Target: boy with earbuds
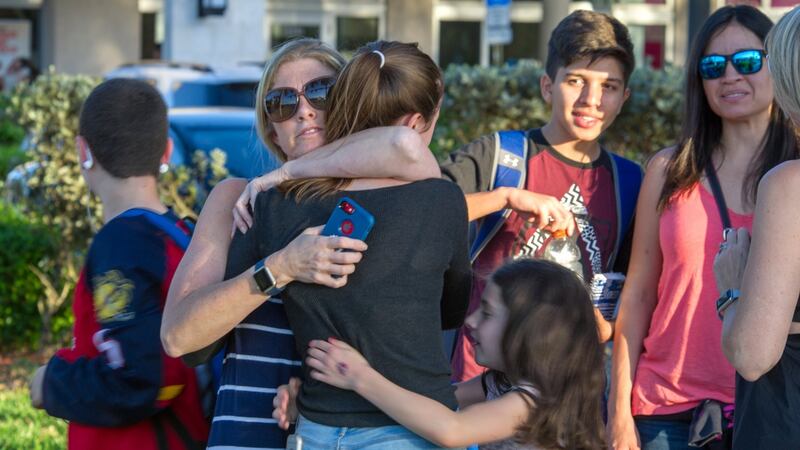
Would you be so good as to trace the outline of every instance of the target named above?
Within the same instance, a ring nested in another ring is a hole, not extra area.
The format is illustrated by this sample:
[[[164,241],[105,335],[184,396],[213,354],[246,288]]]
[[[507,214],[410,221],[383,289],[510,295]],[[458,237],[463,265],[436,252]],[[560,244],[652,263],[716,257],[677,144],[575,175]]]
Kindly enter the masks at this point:
[[[157,175],[167,167],[173,144],[168,138],[166,107],[159,93],[145,82],[127,79],[111,79],[95,88],[83,104],[76,144],[84,178],[90,190],[102,200],[104,225],[93,239],[74,295],[73,306],[75,317],[73,347],[58,351],[47,364],[36,371],[31,382],[31,399],[34,406],[45,409],[49,414],[69,421],[68,444],[69,449],[186,449],[203,448],[208,435],[208,423],[203,414],[195,371],[164,353],[159,336],[162,310],[170,282],[188,241],[190,229],[160,201],[157,189]]]

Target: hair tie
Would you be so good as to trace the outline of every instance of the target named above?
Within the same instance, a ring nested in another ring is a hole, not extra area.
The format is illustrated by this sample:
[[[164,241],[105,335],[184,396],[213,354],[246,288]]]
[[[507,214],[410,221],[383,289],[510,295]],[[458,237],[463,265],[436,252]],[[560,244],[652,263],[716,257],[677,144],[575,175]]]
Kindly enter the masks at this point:
[[[379,68],[383,68],[385,64],[385,57],[383,53],[381,51],[377,50],[373,50],[372,53],[375,53],[379,55],[381,60]]]

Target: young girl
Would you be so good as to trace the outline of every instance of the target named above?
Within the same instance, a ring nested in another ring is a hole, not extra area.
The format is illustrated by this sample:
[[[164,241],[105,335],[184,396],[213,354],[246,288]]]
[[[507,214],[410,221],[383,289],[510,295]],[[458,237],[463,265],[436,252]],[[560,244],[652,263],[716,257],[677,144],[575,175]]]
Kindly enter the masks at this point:
[[[353,347],[335,339],[310,341],[306,362],[311,369],[310,377],[340,388],[353,390],[380,408],[395,420],[425,438],[444,447],[457,447],[479,442],[482,449],[598,449],[604,446],[600,399],[603,387],[602,356],[593,322],[594,316],[588,292],[574,273],[552,262],[525,259],[505,264],[493,274],[483,294],[480,308],[467,319],[478,363],[491,369],[487,373],[457,385],[456,395],[461,410],[455,412],[435,401],[401,388],[375,371]],[[284,412],[279,409],[274,414],[283,427],[287,425]],[[275,402],[286,407],[286,391]]]

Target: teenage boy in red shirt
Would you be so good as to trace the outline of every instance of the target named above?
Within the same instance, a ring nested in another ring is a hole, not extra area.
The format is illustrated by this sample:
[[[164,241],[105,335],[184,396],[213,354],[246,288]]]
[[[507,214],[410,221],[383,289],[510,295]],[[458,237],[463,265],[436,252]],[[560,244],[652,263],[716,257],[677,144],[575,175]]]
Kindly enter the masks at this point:
[[[68,445],[69,449],[204,449],[209,425],[203,414],[195,371],[163,352],[160,339],[161,314],[170,282],[188,241],[189,229],[159,199],[157,184],[158,169],[169,161],[172,145],[167,135],[167,111],[160,94],[146,82],[127,79],[115,79],[104,82],[92,91],[82,107],[77,144],[82,173],[91,191],[101,197],[104,225],[94,238],[76,288],[73,306],[75,317],[73,347],[58,351],[47,364],[36,371],[31,383],[31,400],[35,407],[43,408],[52,416],[69,420]]]

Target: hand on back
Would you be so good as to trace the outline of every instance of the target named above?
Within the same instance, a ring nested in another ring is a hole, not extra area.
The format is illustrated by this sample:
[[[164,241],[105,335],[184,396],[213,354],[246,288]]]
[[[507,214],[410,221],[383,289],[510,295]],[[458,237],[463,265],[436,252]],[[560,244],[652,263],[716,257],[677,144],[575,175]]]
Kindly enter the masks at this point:
[[[343,286],[347,283],[348,275],[355,271],[355,265],[362,260],[362,252],[366,250],[367,246],[363,241],[339,236],[320,236],[323,226],[317,226],[305,230],[284,248],[269,258],[276,258],[270,266],[276,268],[272,271],[276,278],[280,287],[292,281],[318,284],[333,288],[338,288]]]
[[[282,385],[277,388],[277,393],[273,400],[273,410],[272,417],[278,422],[278,426],[283,430],[287,430],[291,424],[295,423],[299,414],[296,407],[296,401],[302,381],[296,377],[292,377],[288,384]]]
[[[251,212],[253,210],[258,193],[263,192],[289,179],[282,165],[281,167],[248,182],[248,183],[236,201],[233,211],[234,225],[240,232],[245,233],[253,224],[253,218]]]
[[[310,342],[305,362],[311,369],[310,376],[315,379],[342,389],[356,390],[358,383],[370,368],[369,364],[359,352],[346,343],[330,337],[328,341],[314,340]]]

